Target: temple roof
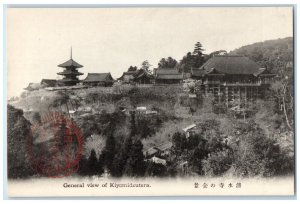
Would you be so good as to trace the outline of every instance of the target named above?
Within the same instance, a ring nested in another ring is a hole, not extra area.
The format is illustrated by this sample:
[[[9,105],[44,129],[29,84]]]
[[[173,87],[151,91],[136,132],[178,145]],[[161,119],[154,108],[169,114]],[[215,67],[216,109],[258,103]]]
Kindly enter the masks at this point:
[[[65,70],[62,72],[56,73],[59,75],[82,75],[84,74],[77,71]]]
[[[132,76],[132,79],[135,73],[136,75],[137,71],[129,71],[127,72],[123,72],[122,76],[119,78],[117,79],[119,80],[123,80],[123,79],[125,75],[130,76]]]
[[[79,68],[84,67],[78,63],[71,58],[71,59],[63,63],[58,65],[58,67],[64,67],[65,68],[70,67]]]
[[[164,74],[166,75],[158,75],[157,74],[156,79],[171,79],[182,80],[183,78],[184,77],[180,74],[181,75],[177,74],[179,75],[170,75]]]
[[[275,76],[276,74],[271,73],[268,69],[264,68],[260,68],[257,72],[252,75],[256,76],[263,75],[267,76],[267,75],[271,76]]]
[[[159,68],[161,69],[157,69],[155,75],[156,75],[156,79],[176,79],[180,80],[183,79],[183,75],[181,73],[180,74],[178,70],[173,68],[174,69],[169,69]]]
[[[133,74],[134,78],[134,79],[138,79],[144,77],[144,76],[149,78],[153,78],[153,75],[152,75],[143,69],[139,69],[139,71],[138,69],[134,75]]]
[[[229,55],[216,55],[208,60],[205,64],[200,67],[200,69],[205,70],[209,72],[213,69],[219,73],[224,74],[247,75],[254,75],[254,74],[259,72],[260,68],[258,64],[251,60],[247,57],[243,56]]]
[[[181,75],[177,69],[171,68],[173,69],[167,68],[160,68],[156,70],[156,75],[176,75],[180,74]]]
[[[57,81],[54,79],[42,79],[41,83],[39,84],[50,86],[56,86]]]
[[[57,81],[70,82],[78,82],[81,80],[77,79],[68,78],[64,78]]]
[[[114,79],[112,77],[110,73],[88,73],[87,77],[82,81],[87,82],[94,82],[109,81],[113,81]]]

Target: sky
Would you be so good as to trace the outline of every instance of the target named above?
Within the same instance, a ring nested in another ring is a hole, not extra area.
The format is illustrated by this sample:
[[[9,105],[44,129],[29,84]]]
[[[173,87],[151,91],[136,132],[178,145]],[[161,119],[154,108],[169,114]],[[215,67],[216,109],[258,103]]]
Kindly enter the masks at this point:
[[[201,42],[206,54],[218,50],[225,50],[230,51],[245,45],[268,40],[289,37],[293,36],[293,15],[291,7],[222,7],[196,7],[192,8],[7,8],[6,46],[7,50],[7,92],[8,98],[20,95],[24,88],[31,82],[39,82],[43,79],[58,79],[57,72],[63,71],[57,65],[69,60],[71,47],[74,60],[85,67],[78,70],[85,74],[79,78],[84,79],[88,73],[95,73],[110,72],[114,78],[120,77],[131,65],[139,67],[144,60],[148,60],[154,69],[161,58],[172,57],[179,61],[187,52],[192,51],[196,42]]]

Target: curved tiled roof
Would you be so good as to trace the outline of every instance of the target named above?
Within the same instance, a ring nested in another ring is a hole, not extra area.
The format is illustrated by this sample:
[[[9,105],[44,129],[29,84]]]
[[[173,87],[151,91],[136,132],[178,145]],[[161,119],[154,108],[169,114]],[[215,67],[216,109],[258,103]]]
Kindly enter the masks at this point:
[[[129,71],[127,72],[123,72],[122,76],[118,78],[118,80],[122,80],[124,77],[124,76],[128,75],[126,76],[132,76],[133,79],[134,73],[135,75],[137,71]]]
[[[79,68],[84,67],[72,59],[69,60],[63,63],[58,65],[58,67],[65,67],[63,68],[70,67]]]
[[[252,75],[259,72],[260,68],[259,65],[247,57],[243,56],[229,55],[218,55],[209,59],[205,64],[200,67],[200,69],[205,70],[208,72],[212,70],[213,69],[220,73],[225,74],[249,75]]]
[[[62,72],[56,73],[59,75],[82,75],[84,74],[79,72],[76,70],[77,71],[65,70]]]
[[[156,70],[156,74],[159,75],[176,75],[180,74],[178,70],[173,68],[172,69],[164,68],[160,68]]]
[[[77,79],[65,78],[62,79],[57,81],[70,82],[78,82],[81,80]]]
[[[39,83],[41,84],[49,86],[56,86],[57,81],[52,79],[41,79],[43,80]]]
[[[149,78],[153,78],[153,75],[152,75],[143,69],[139,69],[133,76],[134,76],[134,79],[138,79],[144,76],[148,77]]]
[[[156,79],[171,79],[182,80],[183,78],[184,77],[180,74],[174,75],[169,75],[165,74],[167,75],[158,75],[157,74]]]
[[[171,69],[160,68],[156,70],[156,79],[172,79],[181,80],[183,79],[183,75],[181,73],[180,74],[178,70],[173,68]]]
[[[113,81],[113,79],[110,73],[88,73],[87,77],[82,81],[88,82],[92,82],[107,81]]]

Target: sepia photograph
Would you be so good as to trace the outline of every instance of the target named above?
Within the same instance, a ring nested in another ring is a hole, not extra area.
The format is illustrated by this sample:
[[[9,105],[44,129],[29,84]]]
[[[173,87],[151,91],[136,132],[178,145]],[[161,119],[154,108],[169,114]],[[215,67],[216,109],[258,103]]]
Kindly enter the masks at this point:
[[[6,144],[8,197],[68,197],[89,196],[93,197],[118,196],[295,196],[295,177],[294,36],[294,6],[253,6],[196,6],[176,7],[168,6],[120,7],[59,8],[8,6],[6,10],[6,104],[7,126]]]

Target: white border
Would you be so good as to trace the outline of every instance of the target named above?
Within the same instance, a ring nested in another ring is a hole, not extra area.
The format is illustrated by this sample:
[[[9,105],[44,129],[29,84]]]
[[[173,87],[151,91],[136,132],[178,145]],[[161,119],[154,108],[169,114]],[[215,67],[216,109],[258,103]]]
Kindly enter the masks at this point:
[[[120,0],[105,0],[101,1],[93,0],[64,0],[66,1],[58,0],[3,0],[1,8],[1,14],[3,14],[3,5],[6,4],[19,4],[23,5],[34,4],[43,4],[51,7],[51,4],[69,5],[76,4],[106,4],[107,6],[112,5],[122,5],[126,4],[133,5],[152,4],[159,5],[165,5],[172,4],[190,6],[194,6],[197,4],[206,4],[213,5],[217,4],[223,6],[228,6],[231,4],[235,4],[234,6],[240,5],[250,6],[254,4],[263,6],[267,4],[278,5],[282,5],[293,4],[297,7],[297,0],[253,0],[249,1],[249,0],[243,2],[235,0],[204,0],[200,1],[194,0],[174,0],[170,1],[166,0],[128,0],[124,1]],[[269,203],[296,202],[296,200],[284,200],[286,201],[279,200],[275,201],[269,200],[255,200],[257,201],[243,199],[242,203],[251,203],[256,202]],[[2,52],[4,49],[4,34],[3,15],[1,15],[0,19],[1,25],[1,38]],[[1,98],[5,100],[3,85],[5,86],[4,74],[2,71],[0,75],[1,83]],[[235,203],[242,202],[237,200],[229,200],[221,201],[217,200],[213,200],[209,202]],[[4,123],[3,118],[3,109],[1,112],[0,122],[1,136],[3,133],[3,128]],[[297,31],[299,20],[296,14],[295,23],[295,38],[297,38]],[[125,202],[131,203],[135,203],[140,202],[147,203],[154,202],[145,200],[139,201],[126,200]],[[81,200],[71,201],[75,203],[90,202],[100,202],[91,200],[87,201]],[[295,47],[297,51],[296,59],[299,59],[298,45],[298,41],[297,39]],[[298,91],[298,83],[296,83],[296,101],[298,101],[299,92]],[[180,199],[179,201],[162,201],[165,203],[183,203]],[[34,201],[27,200],[22,202],[28,203],[37,202],[42,202],[38,200]],[[4,57],[3,52],[0,56],[0,61],[3,62]],[[4,101],[0,99],[1,103],[0,103],[2,110],[4,106]],[[1,159],[1,165],[3,168],[3,158],[7,155],[3,155]],[[298,178],[297,181],[297,196],[299,192]],[[3,150],[4,145],[1,141],[0,144],[1,150]],[[3,177],[3,170],[4,169],[0,168],[0,173]],[[299,176],[299,168],[297,168],[297,179]],[[49,203],[54,201],[44,200],[43,202]],[[296,79],[298,78],[299,72],[296,72]],[[297,165],[299,162],[299,158],[297,153]],[[0,189],[3,193],[3,185],[1,185]],[[191,202],[196,202],[198,203],[203,201],[188,201]],[[297,146],[299,146],[299,139],[297,139]],[[296,115],[298,115],[298,109],[294,109],[296,110]],[[17,200],[9,201],[10,202],[18,202]],[[296,119],[296,127],[298,126],[298,122]],[[103,202],[108,202],[107,200],[103,200]],[[66,201],[62,200],[61,203]],[[112,203],[118,202],[117,200]]]

